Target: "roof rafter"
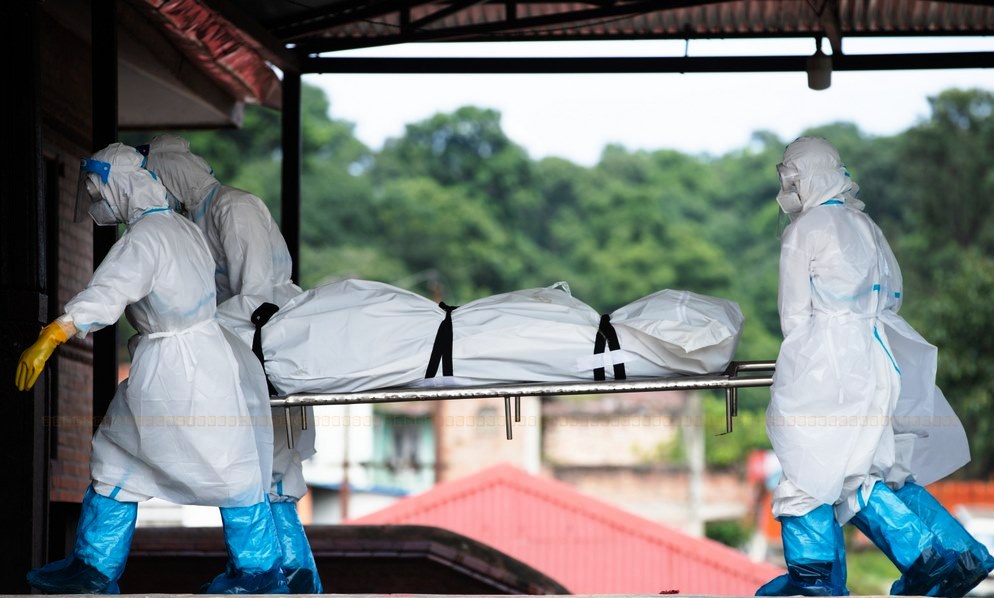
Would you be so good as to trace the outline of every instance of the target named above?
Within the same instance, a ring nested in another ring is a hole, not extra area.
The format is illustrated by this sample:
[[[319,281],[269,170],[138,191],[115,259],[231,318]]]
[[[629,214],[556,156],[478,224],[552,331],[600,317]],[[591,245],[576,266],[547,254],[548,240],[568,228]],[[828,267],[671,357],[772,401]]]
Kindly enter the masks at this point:
[[[309,36],[337,26],[364,20],[380,18],[391,13],[401,13],[417,6],[432,3],[428,0],[413,1],[395,0],[367,1],[360,0],[343,2],[334,4],[332,10],[326,9],[320,13],[314,13],[313,17],[303,20],[296,18],[295,22],[282,25],[276,24],[270,25],[276,35],[287,41],[292,41],[303,36]]]
[[[424,27],[433,22],[440,20],[471,7],[487,0],[463,0],[454,2],[447,7],[436,11],[414,22],[410,23],[410,27],[414,29],[419,29]]]
[[[383,44],[452,40],[481,35],[511,32],[517,30],[566,24],[579,26],[588,21],[641,14],[663,10],[669,10],[729,2],[734,0],[671,0],[662,5],[657,0],[631,0],[590,8],[565,11],[528,17],[507,18],[507,10],[504,19],[469,25],[423,30],[414,30],[394,36],[385,36],[379,40]],[[344,49],[341,39],[328,38],[302,41],[296,46],[304,53],[317,53]],[[352,45],[346,47],[361,47]]]

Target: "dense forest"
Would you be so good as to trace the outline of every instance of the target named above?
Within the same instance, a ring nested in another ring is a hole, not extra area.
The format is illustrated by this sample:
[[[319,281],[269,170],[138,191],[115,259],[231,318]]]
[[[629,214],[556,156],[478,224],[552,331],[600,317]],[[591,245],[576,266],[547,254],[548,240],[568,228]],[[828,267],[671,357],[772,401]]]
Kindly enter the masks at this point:
[[[587,168],[559,158],[533,159],[502,131],[500,113],[470,106],[408,125],[404,134],[374,151],[355,139],[352,123],[333,119],[329,99],[317,88],[304,86],[301,282],[306,288],[349,276],[381,280],[457,305],[485,295],[567,280],[576,296],[603,313],[662,288],[685,289],[737,300],[748,320],[736,359],[773,359],[781,340],[777,310],[778,215],[776,166],[788,140],[759,130],[748,146],[721,156],[691,155],[672,150],[630,151],[618,146],[606,146],[597,165]],[[894,137],[869,136],[850,123],[829,123],[804,132],[825,137],[837,146],[861,192],[868,213],[882,226],[902,266],[905,282],[903,315],[940,350],[939,383],[967,427],[975,458],[963,475],[989,477],[994,456],[994,173],[994,94],[981,90],[949,90],[931,99],[928,118]],[[251,191],[264,199],[279,219],[279,113],[249,106],[241,130],[185,133],[195,151],[208,159],[222,182]],[[766,443],[761,414],[769,392],[755,389],[747,394],[737,433],[709,444],[709,460],[717,465],[741,460],[745,448]],[[135,144],[148,136],[128,137]]]

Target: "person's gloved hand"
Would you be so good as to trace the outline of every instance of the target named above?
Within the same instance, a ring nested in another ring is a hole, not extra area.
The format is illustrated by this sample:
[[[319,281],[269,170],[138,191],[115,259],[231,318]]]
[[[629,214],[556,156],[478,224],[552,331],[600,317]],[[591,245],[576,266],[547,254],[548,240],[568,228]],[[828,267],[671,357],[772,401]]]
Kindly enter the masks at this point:
[[[67,340],[67,333],[59,322],[55,321],[43,328],[39,335],[38,340],[21,354],[16,371],[16,378],[15,382],[18,390],[24,391],[32,388],[43,370],[47,361],[56,348]]]

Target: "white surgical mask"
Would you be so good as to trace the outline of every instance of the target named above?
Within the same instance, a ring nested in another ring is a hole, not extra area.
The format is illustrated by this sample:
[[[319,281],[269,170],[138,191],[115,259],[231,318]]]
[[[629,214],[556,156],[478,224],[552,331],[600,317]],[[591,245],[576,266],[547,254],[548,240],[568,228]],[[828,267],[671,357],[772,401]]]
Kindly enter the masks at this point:
[[[796,190],[787,191],[781,190],[776,197],[776,201],[787,215],[791,217],[802,210],[802,203]]]
[[[801,174],[793,167],[781,163],[776,166],[780,183],[780,189],[776,199],[784,213],[791,217],[802,210],[802,203],[797,190],[797,185]]]

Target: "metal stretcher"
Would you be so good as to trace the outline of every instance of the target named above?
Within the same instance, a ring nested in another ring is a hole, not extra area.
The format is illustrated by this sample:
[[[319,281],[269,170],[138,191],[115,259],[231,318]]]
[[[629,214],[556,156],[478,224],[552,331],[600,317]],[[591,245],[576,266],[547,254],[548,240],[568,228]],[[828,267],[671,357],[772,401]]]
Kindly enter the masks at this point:
[[[301,428],[307,430],[306,406],[363,404],[463,399],[504,398],[506,437],[512,439],[511,399],[514,399],[514,422],[521,422],[520,397],[525,396],[553,396],[685,390],[725,390],[726,433],[733,432],[733,418],[738,414],[738,388],[772,386],[775,361],[739,361],[731,363],[722,374],[587,382],[537,383],[517,383],[486,386],[430,388],[395,388],[348,393],[300,394],[272,397],[271,406],[284,408],[288,446],[293,447],[290,412],[292,407],[301,407]]]

